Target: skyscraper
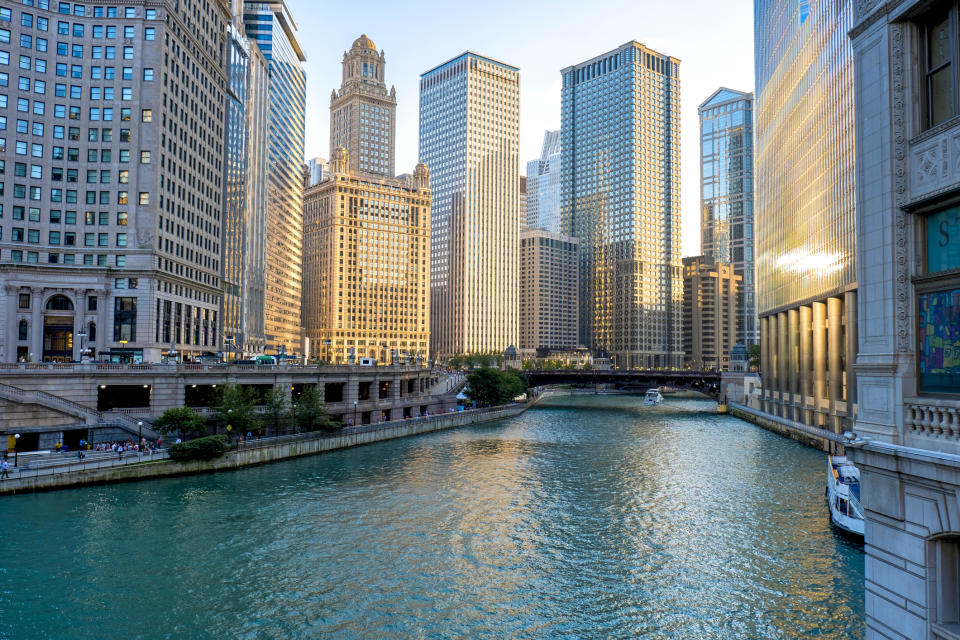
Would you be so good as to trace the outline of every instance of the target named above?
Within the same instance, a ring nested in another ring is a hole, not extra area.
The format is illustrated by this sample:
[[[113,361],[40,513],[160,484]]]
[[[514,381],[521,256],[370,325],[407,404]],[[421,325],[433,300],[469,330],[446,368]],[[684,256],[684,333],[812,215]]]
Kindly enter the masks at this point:
[[[738,301],[738,292],[741,279],[732,265],[715,262],[705,255],[683,258],[684,272],[684,322],[683,343],[686,365],[698,370],[709,369],[723,370],[729,368],[731,351],[737,340],[739,314]]]
[[[720,88],[699,106],[701,154],[701,226],[702,252],[709,261],[732,265],[735,273],[741,278],[737,307],[739,315],[737,341],[750,345],[759,343],[757,324],[755,290],[753,190],[753,94]]]
[[[518,342],[519,163],[518,156],[519,106],[519,69],[469,51],[424,73],[420,83],[420,160],[431,168],[433,197],[431,251],[431,337],[433,353],[443,356],[469,352],[500,351]]]
[[[542,353],[547,350],[571,349],[577,347],[578,245],[577,239],[557,234],[541,229],[527,229],[520,232],[520,301],[519,305],[520,323],[519,348],[526,350],[536,350]]]
[[[527,162],[528,195],[527,200],[527,227],[544,229],[554,233],[560,233],[560,196],[561,140],[560,131],[545,131],[540,158]]]
[[[269,121],[267,147],[268,161],[266,264],[265,304],[266,308],[266,348],[277,352],[295,353],[301,350],[302,238],[302,199],[303,191],[302,168],[304,143],[305,87],[304,56],[296,38],[297,28],[283,0],[256,2],[247,0],[244,4],[244,20],[247,36],[255,41],[269,63]]]
[[[839,433],[852,425],[856,399],[855,373],[852,366],[856,356],[857,308],[854,106],[852,49],[848,33],[852,27],[853,1],[813,4],[791,0],[759,0],[755,3],[756,137],[756,258],[758,310],[760,314],[764,411]]]
[[[607,352],[620,368],[682,365],[681,327],[682,287],[680,251],[680,169],[679,60],[654,51],[637,42],[629,42],[612,51],[562,70],[561,140],[561,221],[564,233],[580,239],[580,342],[593,350]]]
[[[0,15],[9,43],[42,45],[47,53],[18,49],[18,81],[4,90],[4,100],[10,100],[9,128],[0,157],[10,182],[0,198],[0,360],[69,361],[90,357],[116,361],[160,361],[172,343],[180,357],[190,357],[221,348],[222,240],[225,87],[229,84],[224,56],[224,34],[230,26],[229,5],[218,0],[198,0],[191,3],[133,3],[121,7],[82,3],[17,3]]]
[[[396,93],[392,86],[388,91],[385,82],[385,53],[378,50],[372,40],[364,34],[354,41],[350,50],[344,53],[342,64],[342,83],[340,89],[332,91],[330,109],[330,151],[342,146],[347,150],[351,170],[394,178],[395,162]]]
[[[306,167],[307,175],[305,187],[313,186],[324,180],[328,179],[330,175],[330,164],[325,158],[316,157],[309,160]]]

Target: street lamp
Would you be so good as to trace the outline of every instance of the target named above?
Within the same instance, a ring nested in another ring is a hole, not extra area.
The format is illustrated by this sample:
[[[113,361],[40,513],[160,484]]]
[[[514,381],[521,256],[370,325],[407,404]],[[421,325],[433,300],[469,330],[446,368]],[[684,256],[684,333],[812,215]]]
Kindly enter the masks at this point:
[[[354,426],[356,426],[358,422],[358,401],[354,399],[353,405],[354,403]]]
[[[126,348],[126,344],[129,342],[126,340],[120,340],[119,343],[121,346],[121,352],[120,356],[121,358],[121,362],[125,362]]]
[[[228,415],[227,420],[226,430],[227,430],[228,440],[229,442],[230,434],[231,429],[232,431],[232,426],[230,422],[231,420],[232,409],[228,409],[227,412]]]
[[[143,443],[142,431],[143,421],[138,421],[138,456],[142,455]]]
[[[80,341],[80,349],[79,353],[80,355],[81,363],[83,362],[86,351],[84,348],[83,341],[88,335],[82,330],[76,334]]]
[[[15,462],[14,466],[17,467],[18,465],[18,451],[17,444],[20,437],[20,436],[19,432],[14,435],[14,444]]]
[[[332,360],[330,351],[331,345],[331,339],[325,339],[324,342],[326,352],[325,359],[327,364],[331,364]]]

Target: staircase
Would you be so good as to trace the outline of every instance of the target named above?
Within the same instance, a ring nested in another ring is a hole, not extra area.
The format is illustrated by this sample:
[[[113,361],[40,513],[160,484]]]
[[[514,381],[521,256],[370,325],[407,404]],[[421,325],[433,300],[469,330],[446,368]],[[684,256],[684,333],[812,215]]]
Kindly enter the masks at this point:
[[[6,384],[0,383],[0,398],[20,404],[33,404],[60,413],[79,418],[88,426],[116,426],[134,435],[141,434],[148,438],[154,439],[159,436],[150,426],[149,422],[143,421],[142,429],[137,418],[118,412],[102,412],[86,406],[43,391],[26,390]]]
[[[459,371],[440,379],[428,391],[429,395],[436,396],[442,396],[457,393],[466,384],[466,373]]]

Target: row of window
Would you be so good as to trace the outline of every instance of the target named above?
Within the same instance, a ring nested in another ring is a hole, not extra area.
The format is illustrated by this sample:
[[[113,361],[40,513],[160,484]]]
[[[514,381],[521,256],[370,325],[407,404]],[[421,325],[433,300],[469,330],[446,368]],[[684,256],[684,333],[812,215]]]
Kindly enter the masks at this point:
[[[64,15],[72,15],[80,17],[86,16],[112,18],[136,18],[136,7],[94,6],[88,11],[86,5],[78,3],[65,2],[58,2],[57,7],[57,12]],[[21,5],[47,10],[51,9],[49,0],[21,0]],[[0,7],[0,21],[10,22],[12,18],[12,9]],[[157,18],[156,9],[147,8],[145,12],[145,19],[152,20]]]

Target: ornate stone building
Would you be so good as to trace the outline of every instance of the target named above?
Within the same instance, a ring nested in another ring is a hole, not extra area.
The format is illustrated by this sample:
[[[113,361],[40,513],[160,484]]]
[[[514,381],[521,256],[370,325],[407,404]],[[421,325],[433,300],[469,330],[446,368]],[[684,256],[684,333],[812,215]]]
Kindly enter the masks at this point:
[[[330,109],[330,150],[343,147],[347,150],[351,171],[393,177],[395,169],[396,92],[393,86],[388,91],[385,82],[385,56],[383,51],[378,52],[374,43],[365,35],[361,35],[353,44],[350,50],[344,53],[342,65],[342,83],[340,89],[332,91]]]
[[[737,342],[740,314],[738,302],[742,277],[736,273],[735,265],[714,261],[705,256],[683,258],[684,292],[683,317],[684,324],[683,341],[685,365],[697,370],[728,370],[730,363],[730,356],[734,346]]]

